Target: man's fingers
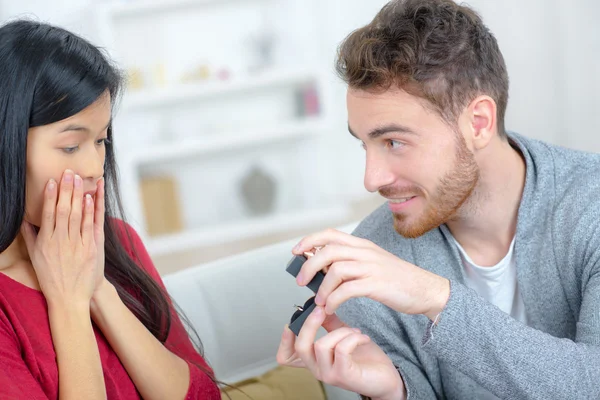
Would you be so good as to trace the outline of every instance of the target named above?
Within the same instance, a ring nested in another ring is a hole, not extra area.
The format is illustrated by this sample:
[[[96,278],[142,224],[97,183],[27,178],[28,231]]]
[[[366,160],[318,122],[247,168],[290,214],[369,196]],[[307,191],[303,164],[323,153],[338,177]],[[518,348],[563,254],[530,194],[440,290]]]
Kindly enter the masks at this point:
[[[347,325],[341,321],[337,315],[335,314],[331,314],[333,315],[328,315],[322,325],[323,327],[327,332],[331,332],[337,329],[347,327]]]
[[[355,280],[365,276],[365,264],[354,261],[342,261],[340,262],[336,262],[332,264],[325,278],[320,286],[317,294],[315,298],[315,303],[321,306],[325,306],[327,300],[330,294],[336,290],[341,285],[345,282]]]
[[[359,247],[353,247],[335,244],[327,246],[308,259],[302,266],[301,270],[296,278],[299,285],[307,285],[317,273],[325,268],[329,268],[332,264],[345,261],[359,261],[367,259],[370,254],[369,250]]]
[[[327,334],[327,335],[316,341],[314,347],[316,360],[321,377],[325,377],[329,375],[333,367],[334,359],[334,353],[336,345],[345,338],[358,332],[348,327],[343,327]]]
[[[287,365],[290,360],[292,360],[295,355],[295,351],[294,347],[295,341],[295,336],[293,332],[289,328],[286,324],[282,336],[277,353],[276,359],[279,364],[283,365]]]
[[[353,247],[370,247],[373,245],[370,241],[333,229],[329,229],[307,236],[300,241],[293,250],[293,254],[300,255],[307,251],[309,251],[316,247],[321,247],[334,244]]]
[[[336,288],[326,299],[325,310],[327,314],[334,314],[340,305],[352,298],[365,297],[369,297],[369,294],[372,293],[372,283],[369,282],[368,278],[363,280],[356,280],[345,282]]]
[[[300,331],[295,343],[295,350],[297,355],[302,359],[305,364],[314,374],[318,374],[317,365],[314,352],[314,345],[318,330],[322,325],[326,316],[324,310],[320,307],[316,307],[306,319]]]
[[[359,346],[367,344],[371,341],[367,335],[355,333],[355,334],[348,336],[338,343],[334,352],[334,369],[338,374],[345,375],[353,366],[354,362],[352,358],[352,355]]]

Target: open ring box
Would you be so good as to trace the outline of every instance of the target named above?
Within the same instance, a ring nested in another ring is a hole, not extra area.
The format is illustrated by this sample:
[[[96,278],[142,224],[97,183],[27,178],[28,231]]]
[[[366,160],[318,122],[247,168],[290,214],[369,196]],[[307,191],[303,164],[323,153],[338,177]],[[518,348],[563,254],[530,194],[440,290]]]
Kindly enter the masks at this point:
[[[316,306],[314,302],[314,296],[306,301],[302,307],[296,307],[299,309],[292,315],[289,327],[297,336],[299,333],[301,328],[309,314],[313,311]],[[307,261],[307,257],[301,255],[293,257],[289,262],[286,268],[287,272],[296,277],[299,273],[303,264]],[[311,281],[306,286],[316,294],[325,276],[326,275],[320,270]]]

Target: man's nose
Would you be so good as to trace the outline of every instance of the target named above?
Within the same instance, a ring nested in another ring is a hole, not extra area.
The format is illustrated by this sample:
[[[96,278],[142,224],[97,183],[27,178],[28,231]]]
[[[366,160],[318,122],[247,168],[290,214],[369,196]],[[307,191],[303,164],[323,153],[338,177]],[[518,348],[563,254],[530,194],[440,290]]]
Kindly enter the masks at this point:
[[[367,151],[364,184],[365,188],[370,192],[376,192],[381,188],[391,185],[395,180],[395,175],[392,170],[391,166],[385,155],[380,154],[376,151]]]

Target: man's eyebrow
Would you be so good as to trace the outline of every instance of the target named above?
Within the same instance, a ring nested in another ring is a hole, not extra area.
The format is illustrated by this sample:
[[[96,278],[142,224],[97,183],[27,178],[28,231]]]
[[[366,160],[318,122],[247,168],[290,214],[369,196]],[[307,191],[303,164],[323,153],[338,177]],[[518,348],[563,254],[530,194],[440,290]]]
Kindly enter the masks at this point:
[[[90,132],[89,128],[86,127],[82,125],[76,124],[70,124],[65,127],[66,128],[61,129],[59,133],[70,131],[79,131]],[[107,130],[110,125],[112,121],[109,121],[102,131]]]
[[[405,134],[416,135],[417,133],[411,129],[405,126],[398,124],[389,124],[374,129],[367,134],[370,139],[375,139],[388,133],[398,133]],[[351,128],[348,124],[348,130],[350,134],[356,138],[358,138],[355,132]]]

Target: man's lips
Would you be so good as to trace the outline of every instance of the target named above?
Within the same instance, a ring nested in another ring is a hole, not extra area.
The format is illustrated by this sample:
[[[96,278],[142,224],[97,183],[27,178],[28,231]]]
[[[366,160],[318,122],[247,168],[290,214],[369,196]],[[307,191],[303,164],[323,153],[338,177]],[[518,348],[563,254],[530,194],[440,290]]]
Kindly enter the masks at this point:
[[[412,206],[417,200],[419,196],[410,196],[408,197],[403,197],[391,199],[388,199],[388,205],[390,209],[393,213],[401,213]]]
[[[405,197],[389,198],[387,199],[390,203],[395,204],[400,204],[408,201],[412,199],[417,196],[403,196]]]

